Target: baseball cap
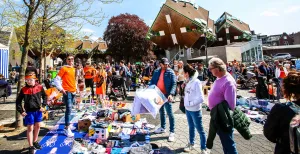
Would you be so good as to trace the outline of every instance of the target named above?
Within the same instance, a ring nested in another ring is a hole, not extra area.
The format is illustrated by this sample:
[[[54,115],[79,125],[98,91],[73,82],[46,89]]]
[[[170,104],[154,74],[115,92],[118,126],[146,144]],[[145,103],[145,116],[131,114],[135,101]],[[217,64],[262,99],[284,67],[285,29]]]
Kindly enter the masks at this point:
[[[169,60],[166,58],[162,58],[160,61],[160,63],[165,64],[169,64]]]

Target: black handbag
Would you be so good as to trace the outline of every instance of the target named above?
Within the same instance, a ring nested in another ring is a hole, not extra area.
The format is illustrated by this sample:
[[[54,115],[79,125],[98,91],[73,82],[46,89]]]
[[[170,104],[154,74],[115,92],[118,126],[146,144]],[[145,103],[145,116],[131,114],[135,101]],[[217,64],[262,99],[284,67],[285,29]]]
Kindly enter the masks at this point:
[[[184,100],[184,96],[180,96],[179,110],[180,109],[184,114],[185,112]]]

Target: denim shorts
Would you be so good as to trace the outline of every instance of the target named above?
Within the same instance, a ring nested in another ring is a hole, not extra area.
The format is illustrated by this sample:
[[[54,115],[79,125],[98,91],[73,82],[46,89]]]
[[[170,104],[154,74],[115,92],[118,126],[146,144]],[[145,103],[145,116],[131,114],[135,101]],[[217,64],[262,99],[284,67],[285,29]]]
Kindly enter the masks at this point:
[[[42,120],[42,112],[40,111],[35,111],[33,112],[26,112],[27,114],[24,119],[24,123],[27,127],[27,125],[32,125],[38,122],[41,122]]]

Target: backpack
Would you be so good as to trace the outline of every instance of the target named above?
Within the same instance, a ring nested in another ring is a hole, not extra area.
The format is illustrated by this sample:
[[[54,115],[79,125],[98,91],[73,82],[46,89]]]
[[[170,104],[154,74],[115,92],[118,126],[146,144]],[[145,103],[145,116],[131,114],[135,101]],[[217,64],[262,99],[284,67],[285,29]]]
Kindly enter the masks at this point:
[[[96,87],[101,87],[104,82],[104,77],[101,75],[97,76],[99,77],[99,80],[97,80],[96,85]]]
[[[300,154],[300,107],[294,103],[292,102],[291,101],[290,109],[291,109],[296,113],[294,117],[292,119],[290,123],[289,130],[290,145],[290,149],[292,154]]]
[[[132,75],[132,74],[129,70],[129,68],[125,67],[124,66],[125,70],[125,73],[126,77],[131,77]]]

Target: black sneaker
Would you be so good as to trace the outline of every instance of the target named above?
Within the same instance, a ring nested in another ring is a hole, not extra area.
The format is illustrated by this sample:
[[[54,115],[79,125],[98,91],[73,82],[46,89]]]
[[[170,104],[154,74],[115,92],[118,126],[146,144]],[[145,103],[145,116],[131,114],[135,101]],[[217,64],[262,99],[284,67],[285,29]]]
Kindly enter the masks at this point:
[[[41,145],[37,142],[35,142],[34,141],[33,146],[36,150],[40,150],[41,149]]]
[[[34,154],[35,147],[34,149],[33,145],[32,147],[29,147],[28,150],[28,154]]]

